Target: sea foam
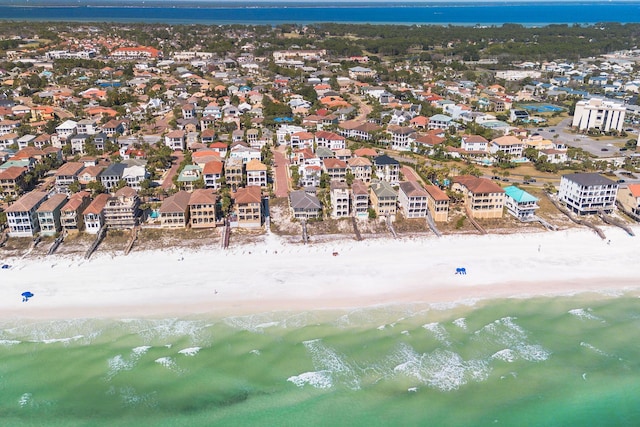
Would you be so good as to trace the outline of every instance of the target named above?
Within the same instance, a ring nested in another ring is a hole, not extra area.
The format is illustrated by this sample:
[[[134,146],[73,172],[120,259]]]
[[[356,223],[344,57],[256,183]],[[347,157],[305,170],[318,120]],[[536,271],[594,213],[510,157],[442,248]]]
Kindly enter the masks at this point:
[[[332,374],[328,371],[318,371],[316,372],[306,372],[296,376],[292,376],[287,379],[287,381],[291,382],[297,386],[302,387],[306,385],[309,385],[315,388],[322,389],[330,389],[333,385]]]
[[[198,353],[201,348],[199,347],[190,347],[192,348],[187,348],[179,351],[178,353],[187,356],[194,356]]]
[[[346,358],[327,346],[321,340],[317,339],[303,342],[304,345],[311,357],[313,364],[317,371],[326,372],[330,372],[333,380],[345,385],[351,389],[355,390],[360,388],[360,380],[356,372],[361,370],[359,368],[346,361]]]
[[[484,326],[484,327],[474,333],[474,339],[482,341],[490,345],[503,346],[510,350],[509,354],[513,359],[517,358],[529,361],[543,361],[548,359],[551,353],[540,345],[529,343],[527,334],[524,329],[514,322],[515,318],[511,317],[504,317]]]
[[[453,391],[472,381],[477,382],[486,380],[491,370],[490,366],[483,360],[472,360],[466,361],[458,354],[450,350],[438,349],[431,353],[418,354],[410,345],[402,344],[393,358],[404,360],[393,368],[395,374],[401,374],[416,379],[427,386],[442,391]]]
[[[603,319],[591,313],[592,310],[589,308],[586,309],[580,308],[576,309],[572,309],[568,311],[568,313],[574,316],[584,320],[594,320],[603,321]]]
[[[449,335],[445,328],[441,325],[436,322],[435,323],[431,323],[421,326],[428,331],[432,332],[436,339],[443,344],[450,346],[451,344],[449,340]]]

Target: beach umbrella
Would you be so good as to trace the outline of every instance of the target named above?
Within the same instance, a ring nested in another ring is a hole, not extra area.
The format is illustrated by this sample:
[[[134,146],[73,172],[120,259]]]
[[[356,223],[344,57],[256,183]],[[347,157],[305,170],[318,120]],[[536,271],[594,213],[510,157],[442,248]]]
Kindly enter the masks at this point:
[[[26,299],[30,298],[34,296],[34,294],[29,291],[26,291],[21,294],[24,299]]]

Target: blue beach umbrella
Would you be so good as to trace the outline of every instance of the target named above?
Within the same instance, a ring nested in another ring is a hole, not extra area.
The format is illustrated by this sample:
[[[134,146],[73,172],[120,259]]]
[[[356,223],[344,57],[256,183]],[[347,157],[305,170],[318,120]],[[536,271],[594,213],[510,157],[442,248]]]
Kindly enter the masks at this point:
[[[21,295],[23,298],[23,302],[25,302],[30,298],[34,296],[34,294],[29,291],[26,291],[21,294]]]

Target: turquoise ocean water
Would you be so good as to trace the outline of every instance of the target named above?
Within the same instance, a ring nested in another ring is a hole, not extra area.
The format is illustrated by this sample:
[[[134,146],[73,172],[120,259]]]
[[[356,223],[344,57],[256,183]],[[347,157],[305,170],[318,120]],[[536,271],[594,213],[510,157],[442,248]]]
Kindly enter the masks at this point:
[[[266,314],[220,318],[81,320],[37,322],[3,321],[0,326],[0,424],[4,426],[322,426],[493,426],[640,426],[640,301],[636,295],[617,296],[583,295],[568,297],[498,300],[444,307],[390,306],[345,311]]]

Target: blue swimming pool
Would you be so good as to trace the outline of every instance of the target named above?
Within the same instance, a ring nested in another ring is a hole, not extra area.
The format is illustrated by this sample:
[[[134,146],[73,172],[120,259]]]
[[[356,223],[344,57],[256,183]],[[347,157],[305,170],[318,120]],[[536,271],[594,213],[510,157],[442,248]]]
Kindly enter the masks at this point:
[[[564,111],[564,108],[549,104],[532,104],[530,105],[523,105],[522,108],[527,109],[525,110],[541,113],[553,112],[557,112]]]

